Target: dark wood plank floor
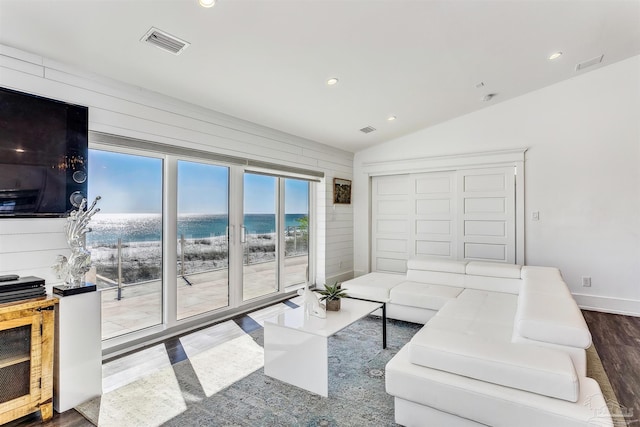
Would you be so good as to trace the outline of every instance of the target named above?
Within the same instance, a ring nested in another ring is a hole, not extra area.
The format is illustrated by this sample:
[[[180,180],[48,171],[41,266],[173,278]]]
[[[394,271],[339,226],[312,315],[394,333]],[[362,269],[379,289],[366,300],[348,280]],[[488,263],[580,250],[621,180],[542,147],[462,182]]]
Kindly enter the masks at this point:
[[[621,406],[631,411],[631,416],[626,422],[631,426],[640,426],[640,317],[635,317],[603,313],[591,311],[582,311],[592,335],[593,342],[600,357],[605,370]]]
[[[636,421],[629,426],[640,426],[640,317],[635,317],[588,311],[582,311],[593,337],[593,341],[602,361],[603,366],[609,378],[620,404],[624,407],[632,411],[633,417],[629,421]],[[73,409],[60,414],[55,412],[53,419],[44,425],[48,427],[88,427],[93,425]],[[31,427],[43,425],[40,421],[40,415],[36,413],[2,426],[3,427]]]

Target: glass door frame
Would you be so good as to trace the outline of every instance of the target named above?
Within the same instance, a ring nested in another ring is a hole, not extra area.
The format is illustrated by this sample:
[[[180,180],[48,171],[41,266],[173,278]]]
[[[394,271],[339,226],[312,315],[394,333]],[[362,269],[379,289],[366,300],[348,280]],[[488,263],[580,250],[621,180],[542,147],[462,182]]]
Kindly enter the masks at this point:
[[[279,282],[283,275],[284,262],[278,262],[277,276],[278,280],[278,291],[264,296],[246,301],[242,299],[242,246],[240,242],[240,228],[243,222],[244,173],[260,173],[278,178],[277,193],[277,228],[284,231],[284,177],[309,181],[309,280],[312,285],[315,280],[317,264],[316,256],[317,234],[317,187],[325,181],[312,177],[293,174],[281,173],[276,169],[253,169],[240,164],[191,155],[187,148],[184,154],[168,153],[150,143],[149,149],[116,144],[99,142],[90,140],[89,149],[154,158],[162,160],[162,291],[161,324],[103,340],[102,347],[110,355],[154,341],[168,330],[179,331],[224,317],[252,306],[258,306],[270,300],[276,301],[296,289],[297,285],[286,287]],[[178,209],[177,202],[178,184],[177,177],[178,161],[189,161],[227,167],[229,171],[229,306],[183,319],[177,321],[177,243],[178,239],[177,222]],[[278,232],[277,257],[284,261],[284,241],[282,232]]]
[[[161,152],[144,150],[125,146],[97,143],[90,140],[88,149],[126,155],[137,156],[160,160],[162,164],[161,186],[162,202],[161,210],[162,218],[161,244],[162,252],[161,263],[162,267],[161,280],[161,293],[160,322],[157,324],[102,340],[104,350],[106,342],[106,348],[114,347],[140,340],[157,333],[164,331],[170,321],[167,308],[167,300],[172,289],[171,282],[167,281],[167,270],[165,265],[167,257],[166,249],[168,244],[167,227],[166,228],[168,203],[167,194],[172,182],[168,174],[172,170],[169,166],[170,156]],[[173,186],[175,189],[175,167],[174,169],[173,182]],[[103,198],[98,205],[109,202]],[[104,323],[104,317],[100,320]],[[175,285],[176,280],[172,281]]]
[[[281,283],[284,276],[284,263],[285,243],[284,238],[285,212],[284,208],[285,198],[285,179],[289,178],[309,181],[308,207],[309,213],[308,231],[309,235],[308,264],[309,268],[308,277],[309,282],[313,285],[315,280],[316,264],[316,245],[317,239],[316,232],[317,228],[316,209],[316,182],[305,177],[292,175],[288,176],[276,171],[239,167],[230,167],[230,230],[231,235],[229,246],[236,256],[230,257],[230,264],[229,281],[235,285],[230,287],[230,302],[234,308],[254,304],[258,301],[289,293],[296,289],[304,287],[304,283],[287,287]],[[243,245],[240,238],[244,221],[244,177],[245,173],[261,174],[277,178],[276,193],[276,241],[276,261],[277,265],[276,278],[278,290],[263,296],[243,301],[243,268],[242,255]],[[235,208],[232,222],[232,212]]]

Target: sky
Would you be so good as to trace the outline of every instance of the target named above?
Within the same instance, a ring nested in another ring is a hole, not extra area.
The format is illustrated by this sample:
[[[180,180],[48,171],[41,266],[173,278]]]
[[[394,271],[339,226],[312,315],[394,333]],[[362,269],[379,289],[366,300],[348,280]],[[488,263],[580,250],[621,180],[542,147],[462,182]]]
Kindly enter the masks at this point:
[[[98,203],[102,213],[160,213],[162,209],[162,159],[96,150],[89,150],[88,179],[88,200],[93,201],[99,194],[103,199]],[[228,167],[184,161],[178,161],[178,213],[228,214]],[[244,196],[245,214],[275,213],[275,177],[246,173],[244,177],[245,197]],[[285,212],[290,214],[297,213],[308,214],[308,183],[301,180],[285,179]]]

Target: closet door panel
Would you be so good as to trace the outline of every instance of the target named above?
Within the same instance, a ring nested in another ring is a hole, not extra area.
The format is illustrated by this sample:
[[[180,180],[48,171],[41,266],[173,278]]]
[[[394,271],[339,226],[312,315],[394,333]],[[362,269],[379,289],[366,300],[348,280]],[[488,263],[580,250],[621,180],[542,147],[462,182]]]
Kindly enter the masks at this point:
[[[456,218],[457,214],[456,187],[456,173],[452,171],[417,174],[411,175],[410,180],[412,184],[413,211],[411,221],[412,228],[410,237],[412,250],[410,256],[435,256],[455,259],[457,255],[457,225]]]
[[[415,256],[432,256],[453,259],[480,260],[515,263],[515,180],[513,167],[498,167],[483,169],[474,169],[372,177],[372,270],[378,271],[406,272],[406,260]]]
[[[515,180],[513,167],[503,167],[499,168],[464,170],[458,171],[458,202],[463,208],[458,220],[458,225],[460,237],[460,244],[463,249],[462,258],[469,260],[479,260],[515,263]]]
[[[411,187],[409,183],[409,175],[388,176],[372,177],[372,196],[372,271],[406,272],[406,261],[409,256],[409,247],[410,233],[409,214],[410,210],[409,192]]]

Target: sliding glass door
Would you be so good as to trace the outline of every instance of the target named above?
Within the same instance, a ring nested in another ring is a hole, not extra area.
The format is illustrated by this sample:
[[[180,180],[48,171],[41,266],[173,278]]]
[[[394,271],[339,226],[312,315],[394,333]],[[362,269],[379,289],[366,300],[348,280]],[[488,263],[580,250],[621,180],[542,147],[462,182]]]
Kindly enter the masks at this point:
[[[284,180],[284,221],[285,227],[284,238],[285,242],[284,249],[284,259],[282,283],[284,287],[292,286],[303,283],[308,279],[309,253],[309,181],[287,178]]]
[[[187,161],[177,161],[177,235],[178,239],[177,256],[177,316],[178,320],[229,306],[229,244],[227,231],[229,224],[229,168],[220,166]]]
[[[310,181],[264,172],[248,171],[243,164],[217,164],[220,160],[155,152],[151,149],[115,148],[106,145],[89,151],[89,201],[100,195],[100,210],[91,220],[92,233],[87,233],[87,246],[91,252],[93,268],[87,275],[86,280],[97,284],[102,298],[102,338],[115,345],[186,324],[215,319],[218,315],[227,315],[262,300],[272,299],[305,283],[308,278],[313,225]]]
[[[163,160],[159,158],[97,150],[89,150],[89,201],[100,195],[99,211],[91,220],[92,232],[86,234],[87,247],[91,252],[92,270],[87,276],[88,281],[96,283],[102,297],[102,339],[108,339],[163,323],[162,313],[163,293],[162,243],[163,237],[162,218]]]
[[[309,181],[245,172],[244,177],[243,223],[240,237],[243,250],[243,301],[249,300],[277,292],[282,289],[300,284],[304,284],[308,277],[309,257]]]
[[[278,178],[273,176],[249,173],[244,173],[243,223],[240,229],[240,237],[243,252],[242,297],[244,301],[267,295],[278,291],[278,259],[277,255],[278,239],[277,203],[278,197]]]

